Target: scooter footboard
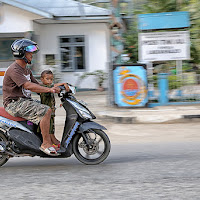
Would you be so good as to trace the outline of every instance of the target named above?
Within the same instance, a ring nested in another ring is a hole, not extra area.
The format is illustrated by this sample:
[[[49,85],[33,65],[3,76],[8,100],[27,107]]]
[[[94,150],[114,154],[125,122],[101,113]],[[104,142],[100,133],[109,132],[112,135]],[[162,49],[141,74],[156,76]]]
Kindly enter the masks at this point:
[[[86,122],[80,125],[79,127],[79,131],[84,132],[90,129],[94,129],[107,130],[105,127],[97,123],[92,121],[93,122]]]
[[[22,150],[29,149],[36,151],[40,151],[39,148],[40,147],[42,142],[40,140],[34,133],[30,133],[19,129],[12,129],[8,132],[10,137],[17,145],[18,143],[18,147]]]

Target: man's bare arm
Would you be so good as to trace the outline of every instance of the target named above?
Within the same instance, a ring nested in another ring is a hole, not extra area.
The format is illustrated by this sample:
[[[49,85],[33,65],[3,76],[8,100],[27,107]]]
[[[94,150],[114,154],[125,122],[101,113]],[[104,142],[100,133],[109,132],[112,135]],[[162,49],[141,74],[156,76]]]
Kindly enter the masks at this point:
[[[61,90],[57,87],[54,87],[50,88],[41,86],[37,84],[36,84],[28,81],[24,83],[23,86],[24,88],[29,90],[33,92],[40,93],[50,93],[48,92],[53,93],[59,93],[60,91]]]

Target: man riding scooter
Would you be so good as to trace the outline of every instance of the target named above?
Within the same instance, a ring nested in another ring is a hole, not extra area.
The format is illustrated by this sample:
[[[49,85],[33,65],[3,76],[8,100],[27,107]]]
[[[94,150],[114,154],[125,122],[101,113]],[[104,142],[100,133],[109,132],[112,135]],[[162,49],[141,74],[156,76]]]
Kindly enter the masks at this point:
[[[42,93],[59,93],[60,89],[57,87],[53,87],[51,88],[40,86],[38,82],[34,77],[31,71],[27,66],[27,64],[31,64],[33,54],[39,51],[37,44],[33,41],[26,39],[18,39],[20,40],[15,40],[11,46],[12,53],[16,60],[9,66],[5,74],[3,82],[3,102],[5,110],[11,115],[15,117],[20,117],[30,121],[35,124],[39,124],[41,131],[43,142],[40,147],[40,150],[47,154],[52,156],[56,156],[57,154],[50,137],[49,132],[50,120],[51,114],[51,110],[49,106],[40,103],[35,101],[31,97],[31,92]]]

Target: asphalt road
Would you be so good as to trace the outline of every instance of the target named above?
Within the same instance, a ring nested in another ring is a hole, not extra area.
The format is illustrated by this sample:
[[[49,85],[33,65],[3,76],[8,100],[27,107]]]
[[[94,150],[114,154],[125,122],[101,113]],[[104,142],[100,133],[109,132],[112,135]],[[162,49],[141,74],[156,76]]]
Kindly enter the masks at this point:
[[[65,159],[43,159],[36,157],[32,158],[28,157],[10,159],[7,164],[0,168],[0,199],[22,199],[26,200],[49,199],[59,200],[62,199],[85,200],[90,199],[127,200],[131,199],[148,200],[180,200],[194,200],[199,199],[200,189],[200,127],[200,123],[164,124],[115,124],[102,119],[96,121],[108,128],[107,132],[110,138],[112,146],[111,152],[109,156],[102,164],[94,166],[87,166],[80,163],[77,159],[73,157]],[[56,123],[56,133],[58,138],[61,138],[64,122],[59,119],[63,119],[64,113],[60,113],[61,117],[58,117]],[[95,103],[93,107],[100,109],[102,108]]]
[[[23,158],[14,158],[9,160],[7,164],[0,169],[0,186],[1,188],[0,199],[42,199],[110,199],[146,199],[150,200],[163,199],[199,199],[200,191],[200,177],[199,173],[200,169],[200,142],[163,142],[159,143],[139,143],[112,145],[112,150],[110,155],[104,163],[94,166],[87,166],[80,163],[73,157],[66,159],[59,159]]]

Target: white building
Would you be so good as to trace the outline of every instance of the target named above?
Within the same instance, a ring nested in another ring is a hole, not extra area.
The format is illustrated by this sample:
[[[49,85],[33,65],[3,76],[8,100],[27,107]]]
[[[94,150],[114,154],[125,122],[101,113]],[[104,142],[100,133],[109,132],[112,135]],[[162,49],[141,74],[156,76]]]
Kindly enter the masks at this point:
[[[109,53],[110,49],[109,38],[109,26],[110,12],[109,10],[81,3],[73,0],[0,0],[0,72],[14,60],[11,53],[10,48],[11,43],[16,39],[25,37],[33,40],[37,42],[40,50],[34,60],[34,63],[32,67],[34,73],[39,75],[42,70],[53,67],[59,71],[62,80],[76,85],[78,84],[78,76],[85,72],[92,72],[96,70],[102,70],[107,71],[107,67],[109,60]],[[89,77],[82,82],[79,86],[81,88],[97,88],[95,77]]]

